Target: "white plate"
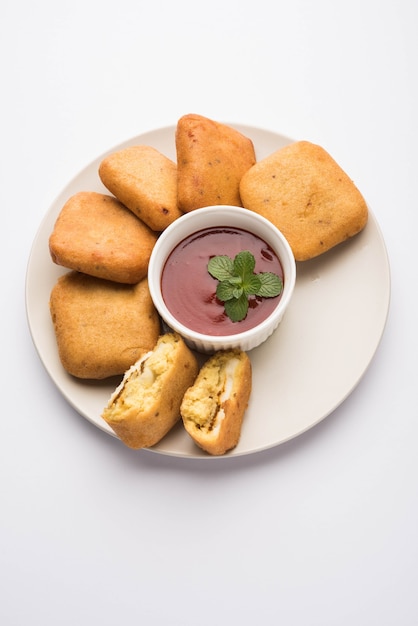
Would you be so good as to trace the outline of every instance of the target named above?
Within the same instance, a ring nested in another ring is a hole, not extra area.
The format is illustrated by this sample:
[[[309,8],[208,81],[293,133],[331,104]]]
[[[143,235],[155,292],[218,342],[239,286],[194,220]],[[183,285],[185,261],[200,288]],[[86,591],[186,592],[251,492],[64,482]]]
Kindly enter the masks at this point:
[[[364,374],[376,351],[386,323],[390,299],[390,270],[384,241],[374,215],[370,213],[369,221],[362,233],[314,260],[297,264],[297,279],[293,299],[284,319],[276,333],[264,344],[250,353],[253,369],[253,389],[239,444],[228,456],[235,456],[253,453],[276,446],[305,432],[330,414],[353,390]],[[114,434],[100,416],[116,384],[114,380],[96,383],[80,381],[68,375],[60,364],[48,306],[50,292],[59,275],[67,271],[54,265],[49,254],[48,239],[60,210],[67,199],[78,191],[97,191],[107,193],[97,174],[104,153],[84,169],[68,184],[49,209],[37,233],[28,263],[26,283],[26,302],[28,321],[33,340],[41,360],[54,383],[66,399],[81,415],[109,434]],[[183,457],[208,457],[196,447],[179,423],[153,450],[158,453]],[[138,136],[113,148],[109,152],[131,145],[148,143],[175,161],[175,126],[160,129]],[[253,140],[258,160],[292,141],[287,138],[267,130],[231,124]]]

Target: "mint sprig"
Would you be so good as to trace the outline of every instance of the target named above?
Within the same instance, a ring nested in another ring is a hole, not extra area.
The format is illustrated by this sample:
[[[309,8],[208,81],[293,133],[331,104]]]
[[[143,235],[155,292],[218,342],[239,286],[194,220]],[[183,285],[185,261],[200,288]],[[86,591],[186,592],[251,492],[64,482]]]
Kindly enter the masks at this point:
[[[232,259],[226,255],[219,255],[211,258],[207,267],[209,274],[219,281],[216,291],[217,298],[224,303],[225,311],[229,318],[234,322],[238,322],[244,319],[248,312],[250,296],[257,296],[266,298],[278,296],[282,292],[283,286],[281,278],[276,274],[269,272],[254,273],[255,265],[255,259],[252,253],[246,250],[240,252]]]

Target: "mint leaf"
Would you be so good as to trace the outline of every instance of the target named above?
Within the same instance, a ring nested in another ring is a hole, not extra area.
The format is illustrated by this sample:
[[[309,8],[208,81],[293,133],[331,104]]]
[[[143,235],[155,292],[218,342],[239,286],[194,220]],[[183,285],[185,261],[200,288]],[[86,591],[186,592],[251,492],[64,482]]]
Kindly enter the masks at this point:
[[[275,274],[270,272],[266,272],[264,273],[260,273],[257,275],[260,281],[260,287],[257,292],[254,292],[254,295],[265,297],[274,297],[280,294],[283,288],[283,284],[281,278]]]
[[[237,299],[232,299],[225,302],[225,311],[228,316],[233,322],[237,322],[241,321],[246,317],[249,305],[247,295],[243,294]]]
[[[259,275],[251,274],[243,283],[243,289],[247,296],[252,295],[257,295],[262,285]]]
[[[240,251],[236,256],[233,262],[234,273],[242,278],[244,283],[253,273],[255,268],[255,259],[251,252],[247,251]]]
[[[236,285],[242,285],[243,281],[241,276],[232,276],[228,279],[227,279],[231,284]]]
[[[242,295],[242,294],[246,295],[242,286],[238,287],[236,286],[233,291],[233,296],[235,299],[239,299]]]
[[[227,280],[235,276],[234,265],[232,259],[226,255],[220,255],[211,258],[208,264],[208,270],[211,275],[218,280],[221,281]]]
[[[234,322],[242,321],[246,316],[249,308],[248,296],[255,295],[261,297],[274,297],[282,293],[283,285],[281,278],[274,273],[268,272],[254,273],[255,265],[255,259],[251,252],[245,250],[238,253],[233,260],[226,255],[219,255],[211,258],[207,266],[209,274],[219,281],[216,291],[217,298],[224,303],[225,311],[229,318]]]
[[[216,295],[218,299],[224,302],[229,300],[235,297],[234,294],[236,287],[228,281],[223,281],[218,284],[216,291]]]

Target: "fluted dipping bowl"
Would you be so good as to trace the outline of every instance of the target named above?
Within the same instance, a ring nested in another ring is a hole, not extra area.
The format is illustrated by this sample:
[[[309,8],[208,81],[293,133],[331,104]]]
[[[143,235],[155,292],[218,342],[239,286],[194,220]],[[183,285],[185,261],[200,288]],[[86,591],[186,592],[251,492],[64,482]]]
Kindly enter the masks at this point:
[[[291,248],[285,237],[270,221],[247,209],[228,205],[216,205],[197,209],[182,216],[165,229],[159,237],[153,249],[149,262],[148,277],[150,293],[156,309],[167,326],[181,335],[189,347],[199,352],[210,353],[220,350],[238,348],[244,351],[249,351],[266,341],[277,328],[280,323],[292,297],[296,278],[296,264]],[[167,259],[174,248],[186,238],[201,230],[213,227],[225,228],[233,227],[248,231],[262,239],[271,247],[278,257],[283,269],[283,291],[276,307],[266,319],[250,329],[230,335],[217,335],[203,334],[189,328],[177,320],[167,307],[162,294],[161,278]]]

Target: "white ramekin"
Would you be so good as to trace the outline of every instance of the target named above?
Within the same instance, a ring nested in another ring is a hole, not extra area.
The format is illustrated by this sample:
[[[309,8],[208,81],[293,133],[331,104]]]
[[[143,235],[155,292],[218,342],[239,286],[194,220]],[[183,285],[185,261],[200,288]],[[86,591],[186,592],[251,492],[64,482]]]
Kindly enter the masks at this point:
[[[156,309],[167,326],[180,334],[191,348],[200,352],[206,353],[233,348],[239,348],[245,351],[249,351],[267,340],[276,329],[281,321],[293,294],[296,277],[296,264],[291,248],[284,236],[271,222],[256,213],[244,208],[226,205],[218,205],[197,209],[182,216],[167,227],[159,237],[153,249],[149,263],[148,274],[149,289]],[[213,336],[199,333],[184,326],[172,315],[165,304],[161,290],[161,276],[166,260],[173,249],[184,239],[193,233],[209,227],[237,227],[248,231],[264,240],[276,253],[282,265],[284,276],[284,285],[282,295],[277,306],[268,318],[253,328],[234,335],[222,336]]]

